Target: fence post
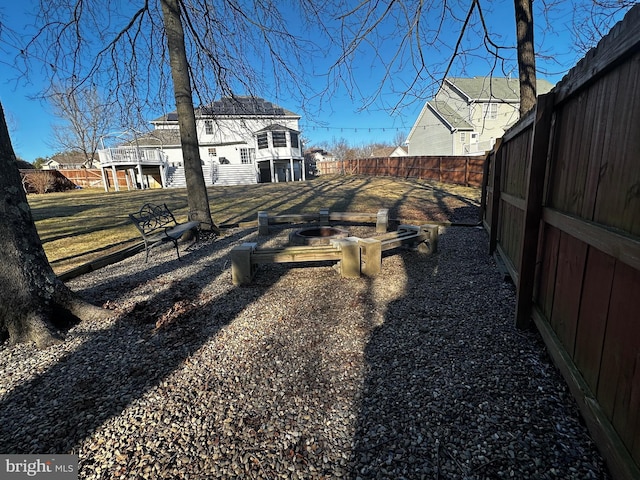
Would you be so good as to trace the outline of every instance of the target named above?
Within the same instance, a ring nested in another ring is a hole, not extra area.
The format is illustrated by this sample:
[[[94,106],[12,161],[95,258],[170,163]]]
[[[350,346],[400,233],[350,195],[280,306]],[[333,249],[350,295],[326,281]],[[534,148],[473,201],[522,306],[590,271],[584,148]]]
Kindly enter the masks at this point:
[[[491,217],[489,223],[490,232],[489,245],[489,254],[491,255],[495,252],[497,244],[497,234],[499,218],[499,212],[501,189],[501,172],[503,160],[501,138],[496,143],[496,147],[494,155],[492,195],[492,202]]]
[[[488,184],[488,180],[489,169],[491,158],[495,158],[494,150],[486,153],[483,167],[483,178],[481,186],[481,203],[479,215],[479,223],[482,224],[486,213],[486,206],[488,190],[487,188]]]
[[[470,169],[468,168],[469,162],[469,157],[465,157],[465,162],[464,169],[465,167],[464,182],[465,186],[469,186],[468,170]]]
[[[525,206],[520,263],[518,271],[518,279],[516,305],[516,327],[525,328],[530,324],[532,299],[534,286],[540,224],[543,208],[543,195],[550,141],[553,126],[554,100],[554,93],[538,96],[534,120],[531,146],[529,156],[529,168],[527,172]]]

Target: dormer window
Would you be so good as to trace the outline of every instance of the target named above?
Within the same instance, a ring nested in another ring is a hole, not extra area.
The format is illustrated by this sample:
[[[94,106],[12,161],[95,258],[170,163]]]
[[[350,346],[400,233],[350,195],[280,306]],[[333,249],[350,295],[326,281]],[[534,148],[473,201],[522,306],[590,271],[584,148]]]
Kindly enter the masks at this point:
[[[213,133],[213,122],[210,120],[205,120],[205,133],[208,135],[212,135]]]

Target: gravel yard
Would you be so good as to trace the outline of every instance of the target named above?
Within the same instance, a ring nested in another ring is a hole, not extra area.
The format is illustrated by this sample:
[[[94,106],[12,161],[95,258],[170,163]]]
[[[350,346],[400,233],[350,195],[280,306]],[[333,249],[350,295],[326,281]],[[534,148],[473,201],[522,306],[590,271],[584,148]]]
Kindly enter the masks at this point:
[[[574,402],[536,334],[513,328],[515,288],[501,276],[487,252],[487,234],[475,227],[442,227],[438,253],[428,257],[399,249],[384,256],[381,274],[375,278],[342,279],[331,266],[297,267],[271,265],[261,268],[252,285],[240,288],[232,286],[229,249],[245,240],[273,246],[282,242],[289,230],[285,228],[266,238],[258,237],[255,228],[230,230],[222,239],[205,239],[177,260],[171,245],[152,251],[149,264],[143,265],[144,253],[68,282],[71,288],[114,311],[110,321],[78,324],[69,331],[65,342],[40,352],[28,345],[0,346],[0,453],[79,453],[81,479],[145,478],[202,479],[206,478],[497,479],[607,479],[607,471],[579,416]],[[371,227],[354,227],[353,235],[372,236]]]

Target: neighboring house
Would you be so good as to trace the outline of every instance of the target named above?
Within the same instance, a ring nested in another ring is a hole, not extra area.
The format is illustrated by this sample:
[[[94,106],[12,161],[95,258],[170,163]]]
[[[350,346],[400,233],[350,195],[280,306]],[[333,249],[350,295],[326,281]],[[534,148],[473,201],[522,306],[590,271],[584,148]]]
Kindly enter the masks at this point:
[[[42,170],[49,170],[78,169],[83,168],[99,168],[99,163],[96,159],[91,162],[86,160],[84,154],[73,152],[68,152],[64,153],[59,153],[54,155],[49,159],[42,163]]]
[[[403,146],[397,146],[395,147],[385,147],[376,149],[372,152],[371,157],[385,158],[388,157],[399,157],[408,155],[408,149]]]
[[[508,128],[519,120],[519,83],[518,78],[474,77],[472,78],[446,78],[433,100],[429,101],[425,104],[407,138],[408,152],[410,156],[445,155],[477,155],[491,149],[496,139],[501,137]],[[543,79],[537,79],[537,88],[538,94],[548,93],[554,85]]]
[[[335,161],[336,159],[331,153],[321,148],[310,148],[303,153],[305,157],[308,161],[312,161],[314,163],[321,161]]]
[[[321,148],[309,148],[304,152],[304,156],[306,167],[308,172],[314,175],[318,175],[317,162],[328,161],[335,161],[336,159],[332,154]]]
[[[241,96],[237,97],[226,97],[195,110],[200,155],[206,185],[220,185],[305,180],[304,160],[300,143],[299,115],[258,97]],[[171,187],[185,186],[183,161],[179,131],[177,112],[173,112],[151,121],[154,130],[115,149],[107,149],[99,153],[104,165],[113,169],[126,169],[133,170],[136,183],[144,188],[149,184],[147,177],[152,176],[160,185]]]

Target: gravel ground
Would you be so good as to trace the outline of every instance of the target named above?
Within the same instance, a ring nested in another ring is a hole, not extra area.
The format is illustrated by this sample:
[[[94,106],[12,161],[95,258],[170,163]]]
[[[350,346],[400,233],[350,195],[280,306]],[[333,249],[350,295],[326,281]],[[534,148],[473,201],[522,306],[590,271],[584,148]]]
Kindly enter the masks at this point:
[[[476,227],[442,227],[438,254],[427,257],[404,249],[385,255],[381,274],[374,279],[341,279],[330,265],[306,268],[272,265],[260,269],[253,285],[239,288],[232,286],[228,251],[242,241],[257,241],[266,246],[281,243],[289,231],[284,229],[265,239],[257,236],[255,229],[236,229],[219,239],[205,239],[176,260],[171,246],[154,250],[148,265],[143,265],[144,253],[68,282],[71,288],[114,311],[110,321],[80,323],[69,331],[65,342],[40,352],[29,345],[0,345],[0,453],[75,453],[80,455],[80,479],[146,478],[226,478],[553,479],[609,479],[605,466],[578,414],[577,408],[536,333],[513,328],[514,288],[501,277],[487,251],[487,233]],[[351,233],[371,237],[373,229],[355,226]]]

